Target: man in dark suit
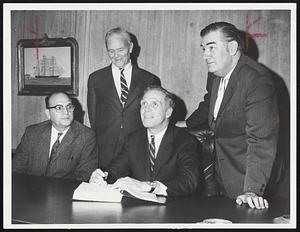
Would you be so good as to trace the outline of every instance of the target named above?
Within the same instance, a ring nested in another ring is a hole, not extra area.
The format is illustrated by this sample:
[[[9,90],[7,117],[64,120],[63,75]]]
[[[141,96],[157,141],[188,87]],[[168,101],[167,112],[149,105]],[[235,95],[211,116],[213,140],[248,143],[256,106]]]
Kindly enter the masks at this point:
[[[269,72],[261,65],[241,53],[242,41],[235,26],[225,22],[217,22],[209,25],[200,32],[202,39],[203,55],[208,67],[207,94],[199,105],[198,109],[184,122],[178,122],[176,126],[186,126],[190,128],[200,125],[206,121],[214,133],[216,158],[215,165],[216,176],[224,194],[232,198],[236,198],[236,204],[248,203],[251,208],[268,208],[268,201],[262,197],[269,179],[276,152],[278,133],[278,115],[276,93]]]
[[[89,128],[76,121],[73,121],[73,112],[75,107],[67,94],[60,92],[51,94],[45,98],[46,108],[46,114],[49,120],[27,127],[19,145],[16,150],[16,153],[13,159],[13,172],[33,175],[72,179],[77,179],[83,181],[88,181],[91,174],[98,165],[97,149],[96,142],[95,133]]]
[[[128,186],[139,191],[152,192],[158,195],[171,196],[189,194],[195,191],[199,180],[198,141],[188,133],[182,129],[169,124],[169,120],[173,111],[174,103],[172,95],[164,89],[158,86],[148,87],[141,101],[140,117],[145,128],[132,133],[128,138],[121,153],[116,157],[105,171],[98,169],[91,176],[90,183],[94,183],[105,184],[104,179],[108,173],[107,182],[112,183],[114,188],[120,188]]]
[[[151,85],[160,85],[159,78],[144,70],[139,68],[131,63],[130,57],[133,47],[129,33],[121,28],[114,28],[106,33],[105,40],[108,55],[111,61],[110,65],[102,69],[96,71],[91,74],[88,81],[88,90],[87,101],[88,111],[91,128],[96,131],[99,155],[99,166],[103,168],[107,167],[111,161],[120,151],[124,143],[124,139],[129,133],[143,127],[139,115],[140,102],[144,89]]]

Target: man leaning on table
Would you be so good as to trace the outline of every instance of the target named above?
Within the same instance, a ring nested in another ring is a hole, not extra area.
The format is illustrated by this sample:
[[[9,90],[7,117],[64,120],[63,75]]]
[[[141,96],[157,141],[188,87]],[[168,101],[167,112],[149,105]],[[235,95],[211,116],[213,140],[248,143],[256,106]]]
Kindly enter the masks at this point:
[[[27,127],[14,156],[12,161],[13,167],[13,172],[33,175],[72,179],[77,179],[83,181],[88,181],[92,172],[98,165],[97,150],[95,134],[91,129],[74,120],[73,121],[74,107],[71,99],[66,93],[60,92],[56,92],[45,98],[46,108],[45,112],[49,120],[33,125]]]
[[[268,208],[268,202],[263,197],[264,191],[268,182],[276,153],[279,120],[278,115],[276,95],[270,74],[264,67],[242,53],[242,41],[235,26],[226,22],[217,22],[209,25],[200,32],[202,39],[203,57],[208,67],[207,94],[199,105],[198,109],[185,121],[179,122],[175,125],[191,128],[203,123],[208,122],[214,134],[216,158],[215,165],[216,178],[222,190],[222,194],[231,198],[235,198],[237,204],[247,203],[250,207],[259,209]]]
[[[199,175],[199,167],[197,158],[198,152],[198,147],[197,140],[182,129],[169,124],[169,120],[173,111],[174,103],[172,95],[166,90],[158,86],[153,86],[146,89],[141,102],[140,115],[144,128],[133,133],[128,137],[122,151],[112,162],[106,170],[96,169],[91,176],[90,183],[106,184],[106,176],[108,183],[114,183],[113,188],[120,188],[128,186],[139,191],[152,192],[158,195],[171,196],[189,194],[195,191],[198,183]]]

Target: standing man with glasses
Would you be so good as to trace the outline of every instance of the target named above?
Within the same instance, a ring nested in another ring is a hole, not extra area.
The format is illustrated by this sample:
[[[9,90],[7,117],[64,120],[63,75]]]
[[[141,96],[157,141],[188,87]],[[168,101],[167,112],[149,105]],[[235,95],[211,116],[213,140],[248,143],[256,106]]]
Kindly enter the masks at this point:
[[[247,204],[252,208],[263,209],[269,207],[268,201],[263,196],[269,179],[276,154],[279,122],[276,94],[272,79],[267,69],[250,58],[242,54],[243,42],[237,29],[234,25],[226,22],[217,22],[209,25],[200,32],[202,40],[203,56],[208,68],[207,90],[208,92],[199,106],[186,121],[178,122],[176,126],[185,126],[192,128],[207,122],[214,133],[215,151],[215,174],[223,195],[236,199],[236,203],[240,205],[243,203]]]
[[[75,108],[70,98],[66,93],[60,92],[55,92],[45,98],[46,108],[45,112],[49,120],[27,127],[19,145],[16,150],[16,154],[13,158],[13,172],[34,175],[71,179],[75,179],[83,181],[88,181],[92,172],[98,165],[97,148],[95,134],[91,129],[78,122],[73,120]]]
[[[121,28],[113,28],[105,35],[105,43],[109,59],[111,60],[111,64],[105,68],[95,71],[89,76],[88,85],[87,104],[90,124],[92,129],[96,132],[99,157],[99,167],[104,168],[108,167],[113,158],[121,151],[125,139],[128,134],[138,129],[142,128],[142,124],[139,113],[140,105],[140,100],[145,89],[151,85],[160,85],[159,78],[145,70],[141,69],[132,63],[130,58],[133,48],[133,44],[129,33]]]

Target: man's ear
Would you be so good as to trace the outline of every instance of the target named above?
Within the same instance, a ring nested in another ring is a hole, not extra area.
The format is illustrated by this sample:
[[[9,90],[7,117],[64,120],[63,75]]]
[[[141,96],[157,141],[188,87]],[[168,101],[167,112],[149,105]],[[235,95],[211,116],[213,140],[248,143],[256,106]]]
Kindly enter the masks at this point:
[[[129,46],[129,52],[132,53],[133,47],[133,43],[131,42]]]
[[[166,112],[166,118],[170,118],[172,114],[173,110],[173,108],[171,107],[169,107]]]
[[[49,109],[45,109],[45,113],[48,119],[50,119],[50,116]]]
[[[228,42],[228,46],[230,55],[234,56],[234,54],[235,56],[238,50],[238,45],[237,41],[233,40],[233,41]]]

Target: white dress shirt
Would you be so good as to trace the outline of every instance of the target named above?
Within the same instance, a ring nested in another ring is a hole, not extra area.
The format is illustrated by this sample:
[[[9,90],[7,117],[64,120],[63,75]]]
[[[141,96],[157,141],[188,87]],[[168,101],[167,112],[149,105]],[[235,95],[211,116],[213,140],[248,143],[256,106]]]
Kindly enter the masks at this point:
[[[229,81],[231,75],[235,67],[235,65],[225,77],[221,78],[218,90],[217,98],[215,103],[214,110],[214,119],[216,119],[218,114],[219,109],[222,102],[225,91]]]
[[[120,78],[121,72],[120,68],[116,66],[112,63],[112,73],[114,81],[115,86],[120,100],[121,97],[121,87]],[[131,82],[132,70],[132,65],[130,61],[124,68],[123,75],[124,73],[125,81],[126,79],[128,89],[130,89]]]

